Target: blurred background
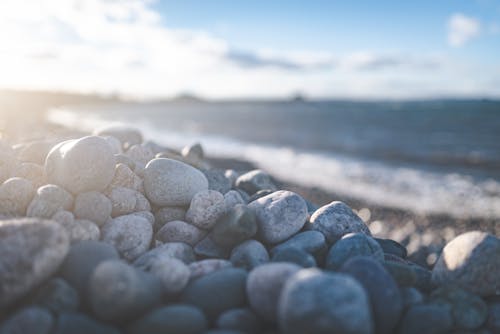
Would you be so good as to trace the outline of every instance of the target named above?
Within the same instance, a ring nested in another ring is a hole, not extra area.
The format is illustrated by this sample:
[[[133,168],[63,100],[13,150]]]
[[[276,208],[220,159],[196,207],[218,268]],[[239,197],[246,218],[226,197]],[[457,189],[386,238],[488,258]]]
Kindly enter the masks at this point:
[[[498,222],[500,216],[500,0],[389,1],[215,1],[1,0],[0,5],[0,129],[2,138],[13,143],[42,137],[56,125],[83,131],[111,123],[132,125],[142,130],[146,138],[176,148],[199,140],[209,156],[240,159],[264,169],[281,180],[362,202],[362,206],[381,206],[423,215],[443,215],[452,219]]]

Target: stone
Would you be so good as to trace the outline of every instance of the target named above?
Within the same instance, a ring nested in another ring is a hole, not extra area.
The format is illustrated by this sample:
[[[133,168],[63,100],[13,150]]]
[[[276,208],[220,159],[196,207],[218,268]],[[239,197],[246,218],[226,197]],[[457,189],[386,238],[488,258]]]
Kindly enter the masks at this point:
[[[208,181],[204,175],[198,170],[184,163],[174,160],[162,158],[155,158],[146,165],[144,173],[144,187],[147,198],[153,203],[158,206],[178,206],[189,205],[195,194],[204,190],[208,190]]]
[[[206,259],[204,260],[197,261],[189,264],[190,274],[190,279],[193,280],[213,272],[221,269],[228,268],[233,266],[231,262],[227,260],[219,259]]]
[[[35,334],[50,334],[54,323],[54,318],[48,310],[34,306],[29,306],[18,311],[0,325],[0,334],[20,334],[24,333]]]
[[[167,223],[158,231],[156,235],[156,239],[161,241],[165,243],[168,242],[183,242],[188,244],[194,246],[202,239],[207,235],[207,231],[201,229],[193,225],[187,223],[183,221],[175,220],[177,221],[171,221]]]
[[[138,211],[130,214],[130,215],[134,216],[138,216],[146,219],[154,229],[155,221],[155,219],[153,214],[149,211]]]
[[[136,165],[134,161],[123,153],[119,154],[115,154],[116,164],[123,164],[127,166],[131,171],[134,171],[136,169]]]
[[[227,169],[224,174],[227,179],[231,182],[231,187],[234,187],[236,183],[236,181],[239,176],[238,172],[232,169]]]
[[[481,296],[490,296],[500,293],[500,240],[491,234],[477,231],[471,231],[460,235],[449,242],[444,248],[432,271],[432,281],[438,285],[455,284],[461,287]]]
[[[15,176],[23,178],[28,180],[32,183],[35,188],[38,188],[47,183],[45,179],[44,170],[44,166],[34,163],[26,162],[18,165],[18,168],[14,172]]]
[[[177,305],[170,305],[159,308],[150,312],[130,325],[128,329],[127,333],[132,334],[141,334],[145,333],[152,334],[197,334],[202,332],[208,328],[208,323],[204,314],[196,307],[189,305],[175,304]]]
[[[259,238],[265,243],[276,244],[287,239],[299,231],[305,225],[307,218],[307,206],[303,198],[293,192],[287,191],[277,191],[252,202],[247,206],[254,211],[257,218]]]
[[[497,303],[491,303],[489,306],[488,319],[486,325],[487,328],[493,333],[495,333],[500,332],[500,302],[495,302]]]
[[[122,143],[116,138],[112,136],[101,136],[109,145],[112,149],[113,154],[122,154],[123,152]]]
[[[256,217],[253,211],[246,206],[247,205],[238,204],[219,218],[216,223],[210,235],[211,240],[224,247],[231,248],[252,237],[257,233],[257,224]]]
[[[57,211],[51,218],[51,220],[55,221],[63,225],[73,223],[75,220],[75,218],[72,212],[64,210],[60,211]]]
[[[99,228],[96,224],[91,221],[82,219],[76,219],[72,220],[60,222],[60,224],[66,231],[70,239],[71,244],[81,241],[96,240],[96,241],[100,239],[101,233]]]
[[[0,220],[0,264],[0,309],[7,307],[25,295],[55,272],[59,267],[69,250],[69,239],[65,231],[55,222],[31,218],[20,218],[22,219]]]
[[[231,190],[232,186],[231,182],[225,175],[225,170],[219,169],[206,169],[202,170],[203,174],[204,174],[208,181],[208,189],[216,191],[222,194],[226,194],[227,192]]]
[[[73,212],[76,218],[89,220],[101,226],[110,218],[112,210],[112,203],[104,194],[94,191],[78,194],[75,199],[74,208]]]
[[[90,278],[89,285],[89,299],[92,310],[98,318],[107,321],[117,321],[130,320],[138,317],[160,304],[162,292],[162,284],[157,278],[150,274],[137,269],[120,260],[107,260],[99,264],[95,269]]]
[[[316,267],[317,265],[315,258],[310,254],[300,249],[294,248],[282,248],[277,251],[273,253],[271,260],[273,262],[288,262],[293,263],[305,268]]]
[[[186,243],[176,242],[168,242],[170,243],[165,243],[147,252],[140,257],[136,261],[135,259],[134,265],[138,266],[142,266],[142,263],[147,263],[154,260],[150,259],[152,256],[153,258],[160,257],[164,257],[166,256],[180,260],[186,264],[188,264],[195,261],[195,255],[192,247]]]
[[[181,152],[182,156],[191,160],[202,160],[204,157],[204,152],[202,147],[200,143],[194,143],[196,144],[189,145],[184,147]]]
[[[279,327],[282,332],[291,334],[300,333],[364,333],[368,334],[373,333],[373,323],[368,296],[360,283],[350,276],[343,274],[325,273],[317,269],[302,269],[287,280],[279,299],[278,311]]]
[[[136,259],[143,254],[149,249],[152,240],[153,232],[152,226],[147,219],[136,215],[126,215],[117,217],[107,222],[102,229],[102,240],[114,246],[123,258],[132,261]]]
[[[9,145],[4,141],[0,139],[0,183],[2,183],[6,180],[11,177],[18,164],[15,154],[15,152],[10,145]]]
[[[204,238],[199,242],[198,242],[194,248],[195,254],[202,258],[226,258],[229,256],[229,252],[228,248],[222,246],[217,244],[208,236]]]
[[[156,211],[155,216],[155,230],[157,231],[161,229],[165,224],[171,221],[177,221],[175,220],[185,221],[186,208],[178,207],[163,207]]]
[[[375,332],[380,333],[391,333],[395,328],[403,312],[403,304],[401,294],[398,285],[380,262],[371,257],[363,256],[356,256],[344,263],[340,269],[340,271],[353,277],[362,285],[368,296],[372,311],[375,328]]]
[[[254,313],[248,308],[236,308],[225,311],[221,314],[216,321],[216,327],[220,329],[232,330],[237,331],[243,333],[260,333],[262,325],[260,321]]]
[[[248,202],[251,202],[258,199],[273,193],[275,191],[268,189],[262,189],[264,190],[260,190],[252,195],[249,199]]]
[[[246,204],[245,200],[242,197],[239,192],[238,192],[234,190],[230,190],[224,194],[224,200],[225,206],[227,211],[231,209],[235,206],[239,204]]]
[[[247,296],[251,309],[258,315],[267,321],[277,323],[278,304],[279,298],[282,292],[283,287],[288,278],[300,270],[300,266],[290,263],[270,263],[259,266],[250,271],[246,285]]]
[[[247,277],[246,271],[236,268],[228,268],[213,272],[190,282],[183,292],[181,298],[181,302],[193,305],[200,308],[207,316],[210,321],[214,321],[221,313],[230,309],[240,307],[244,305],[246,301],[245,290],[245,284]]]
[[[404,264],[394,262],[390,261],[385,261],[383,264],[386,270],[388,271],[399,286],[404,287],[415,286],[417,279],[415,271],[413,270],[411,266]]]
[[[186,213],[186,220],[197,227],[202,229],[209,230],[214,226],[218,218],[222,216],[225,213],[226,209],[224,201],[224,196],[219,192],[212,190],[205,190],[195,194],[191,201],[189,208]]]
[[[0,185],[0,213],[3,214],[17,216],[25,216],[27,208],[34,196],[35,190],[31,181],[17,177],[7,179],[3,184]]]
[[[64,313],[59,316],[57,323],[56,328],[53,334],[90,334],[88,333],[97,334],[120,334],[121,332],[117,329],[107,324],[98,321],[84,314],[80,313]]]
[[[136,129],[125,126],[117,125],[117,126],[114,125],[110,126],[106,126],[96,130],[93,134],[100,136],[111,136],[117,138],[122,144],[123,148],[127,149],[126,148],[142,143],[143,139],[142,134]]]
[[[150,211],[151,209],[150,205],[146,198],[139,192],[135,190],[123,187],[116,187],[109,190],[107,194],[112,206],[111,216],[114,217],[125,215],[138,211]]]
[[[449,306],[432,304],[418,304],[410,307],[400,321],[398,333],[405,334],[416,334],[427,333],[434,334],[445,333],[452,329],[453,325],[453,321]]]
[[[27,217],[51,218],[57,212],[62,210],[71,211],[73,207],[73,196],[66,190],[56,185],[49,184],[38,188],[34,197],[27,209]]]
[[[52,148],[47,157],[45,164],[45,172],[48,182],[58,185],[74,194],[90,191],[102,191],[110,184],[114,176],[115,164],[115,159],[112,149],[109,145],[103,138],[94,136],[89,136],[78,139],[70,140],[60,143]]]
[[[189,267],[180,260],[177,259],[170,256],[166,253],[159,254],[161,255],[147,257],[140,261],[134,262],[134,266],[157,277],[163,285],[163,290],[167,296],[175,295],[181,292],[185,287],[190,279],[191,271]]]
[[[423,303],[424,299],[424,297],[421,292],[417,289],[413,287],[403,287],[399,289],[401,294],[403,304],[403,308],[406,310],[412,306],[414,305]]]
[[[72,245],[60,269],[61,276],[78,291],[82,299],[86,300],[88,295],[87,290],[89,280],[91,275],[96,267],[102,262],[108,260],[118,260],[119,255],[114,247],[101,241],[82,241]]]
[[[423,292],[427,293],[435,289],[436,285],[432,282],[432,272],[426,268],[423,267],[417,264],[408,261],[408,265],[411,267],[415,274],[416,278],[415,287],[416,287]]]
[[[350,233],[345,235],[333,245],[328,253],[326,260],[325,268],[329,270],[337,270],[349,259],[356,256],[369,256],[379,261],[384,261],[384,254],[380,245],[372,238],[362,233]]]
[[[132,145],[126,152],[125,155],[132,159],[135,163],[136,167],[144,168],[149,161],[153,159],[154,159],[155,155],[150,147],[147,146],[142,144]]]
[[[477,329],[482,326],[487,319],[488,315],[488,306],[481,298],[472,293],[457,287],[449,285],[451,286],[444,286],[433,291],[430,296],[433,303],[440,304],[448,304],[451,308],[451,314],[454,321],[454,327],[466,330],[472,330]]]
[[[308,225],[308,228],[321,232],[325,235],[327,241],[330,245],[341,239],[345,235],[349,233],[356,233],[360,232],[370,236],[372,236],[368,228],[359,216],[354,213],[350,207],[343,203],[338,201],[335,201],[321,207],[313,213],[310,219],[311,225]]]
[[[259,190],[268,189],[274,191],[278,189],[273,183],[269,174],[266,173],[261,170],[253,170],[239,176],[237,179],[235,184],[237,188],[241,189],[251,195],[259,191]]]
[[[40,140],[19,144],[18,144],[13,147],[17,154],[17,158],[19,161],[33,163],[41,165],[45,163],[46,156],[54,145],[58,143],[53,140],[49,139],[50,140]]]
[[[388,254],[392,254],[399,257],[403,259],[406,259],[407,255],[407,251],[405,247],[399,243],[393,240],[389,239],[374,238],[379,244],[382,248],[384,252]]]
[[[59,314],[67,312],[76,312],[79,306],[80,299],[77,291],[63,279],[57,277],[51,279],[39,289],[34,299],[34,303],[49,310],[55,314]]]
[[[314,255],[321,254],[327,250],[327,246],[325,236],[321,232],[315,231],[305,231],[297,234],[280,244],[270,250],[271,255],[283,249],[290,248],[295,248]]]
[[[131,168],[127,165],[122,163],[117,163],[113,180],[111,182],[109,187],[111,188],[122,187],[131,189],[142,193],[144,192],[143,183],[142,179],[133,172]]]
[[[266,249],[263,244],[256,240],[248,240],[233,248],[231,252],[230,259],[234,266],[243,268],[249,271],[258,266],[269,262],[269,255]]]

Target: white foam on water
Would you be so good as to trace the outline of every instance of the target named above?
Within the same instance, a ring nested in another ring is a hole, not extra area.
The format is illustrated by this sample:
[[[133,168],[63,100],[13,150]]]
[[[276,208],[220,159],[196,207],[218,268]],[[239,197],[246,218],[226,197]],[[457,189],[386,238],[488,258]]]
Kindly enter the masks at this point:
[[[59,109],[49,112],[48,119],[52,122],[86,131],[91,131],[98,127],[114,124],[132,126],[142,131],[144,138],[174,148],[179,148],[195,142],[201,142],[208,155],[216,157],[230,157],[249,161],[280,179],[309,187],[313,186],[340,194],[365,200],[380,205],[411,210],[418,213],[429,213],[446,214],[461,218],[472,218],[477,217],[493,219],[500,219],[500,182],[493,180],[479,182],[468,176],[455,173],[446,174],[421,170],[409,167],[397,167],[378,162],[359,160],[341,155],[299,151],[292,148],[256,144],[218,136],[176,132],[166,129],[160,129],[151,122],[144,119],[136,122],[114,122],[97,113],[83,113],[70,110]]]

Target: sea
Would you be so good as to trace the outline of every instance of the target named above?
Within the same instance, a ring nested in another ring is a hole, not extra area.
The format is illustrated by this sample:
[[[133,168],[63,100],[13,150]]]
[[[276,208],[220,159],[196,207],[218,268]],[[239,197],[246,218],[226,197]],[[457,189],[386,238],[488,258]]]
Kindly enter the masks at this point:
[[[479,100],[383,101],[233,101],[212,102],[184,101],[138,103],[133,101],[110,104],[60,107],[47,113],[49,121],[86,131],[113,124],[132,126],[141,130],[146,139],[177,149],[200,141],[208,156],[240,159],[252,162],[258,167],[285,181],[333,192],[339,195],[357,198],[374,204],[404,209],[423,214],[446,214],[460,219],[477,218],[500,220],[500,101]]]

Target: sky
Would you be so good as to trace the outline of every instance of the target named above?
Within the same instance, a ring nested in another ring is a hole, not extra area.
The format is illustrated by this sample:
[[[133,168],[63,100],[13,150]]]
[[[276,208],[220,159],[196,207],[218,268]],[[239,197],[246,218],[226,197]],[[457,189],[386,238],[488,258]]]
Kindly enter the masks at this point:
[[[202,1],[106,0],[1,0],[0,5],[0,88],[50,90],[106,94],[119,94],[125,97],[142,99],[167,97],[188,93],[214,99],[235,98],[286,98],[299,93],[311,98],[390,99],[500,97],[500,0],[343,1],[329,0],[296,1],[270,0],[237,1],[221,0]]]

